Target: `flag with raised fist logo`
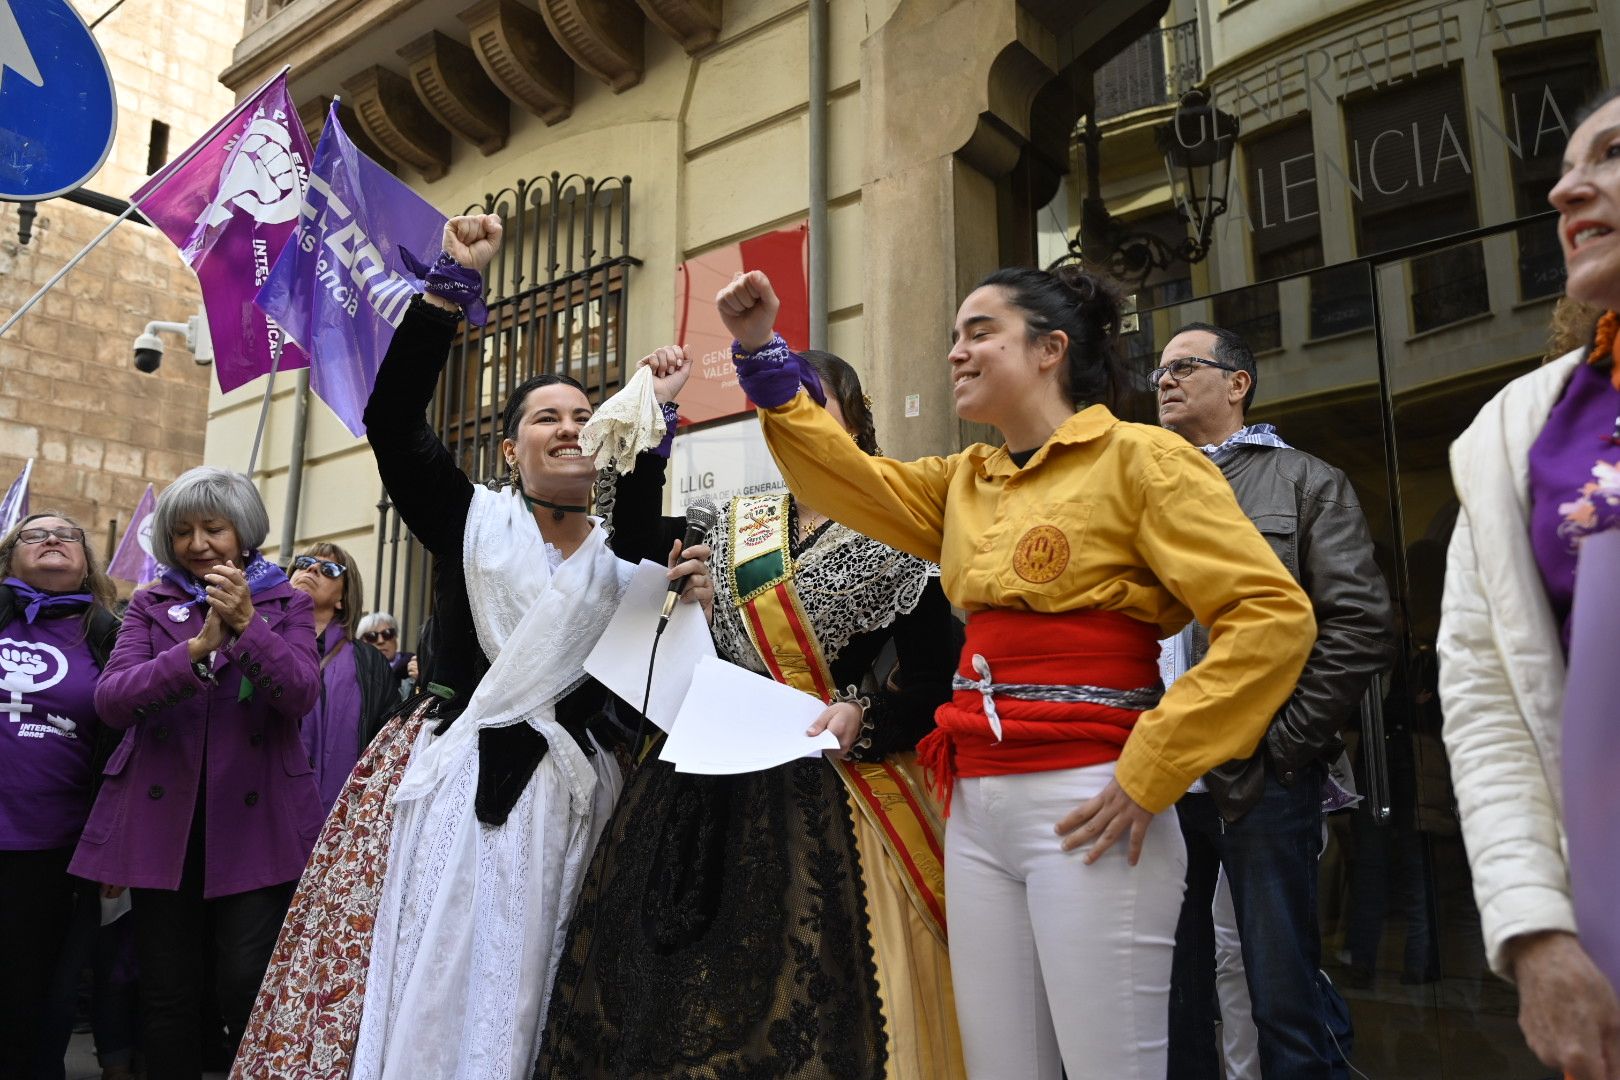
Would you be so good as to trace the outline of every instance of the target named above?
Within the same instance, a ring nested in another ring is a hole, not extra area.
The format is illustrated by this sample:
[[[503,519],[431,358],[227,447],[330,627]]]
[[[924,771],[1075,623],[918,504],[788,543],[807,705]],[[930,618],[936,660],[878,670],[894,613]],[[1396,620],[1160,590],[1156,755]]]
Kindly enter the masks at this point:
[[[282,332],[252,301],[297,225],[312,157],[310,144],[290,98],[283,74],[241,105],[196,144],[194,157],[183,156],[156,174],[130,198],[177,247],[200,281],[215,353],[215,367],[221,391],[229,391],[270,370],[273,344]],[[286,342],[278,366],[284,370],[307,366],[307,357],[294,343]]]
[[[423,290],[423,282],[413,264],[431,263],[441,248],[446,216],[354,146],[341,127],[336,100],[330,107],[302,204],[299,232],[281,253],[256,301],[310,357],[310,386],[356,437],[366,434],[362,416],[383,357],[411,299]]]

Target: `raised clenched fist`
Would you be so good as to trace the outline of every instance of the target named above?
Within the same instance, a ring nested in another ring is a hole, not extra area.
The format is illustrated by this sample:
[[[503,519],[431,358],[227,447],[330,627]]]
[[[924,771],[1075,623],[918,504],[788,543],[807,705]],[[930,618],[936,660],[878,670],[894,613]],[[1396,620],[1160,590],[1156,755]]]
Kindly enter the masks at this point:
[[[24,649],[7,647],[0,650],[0,670],[4,670],[8,677],[19,675],[30,684],[47,669],[45,659],[38,654]]]
[[[251,122],[235,150],[214,201],[204,213],[206,224],[212,228],[230,220],[232,205],[245,211],[261,223],[272,224],[294,220],[303,202],[297,172],[286,128],[268,118],[260,117]]]
[[[780,303],[767,276],[760,270],[737,274],[730,283],[717,294],[716,305],[723,324],[743,348],[753,352],[771,341],[775,320],[780,308]]]
[[[459,265],[482,272],[492,260],[502,241],[503,228],[500,216],[491,214],[452,217],[448,220],[443,231],[443,248]]]
[[[690,376],[694,365],[688,357],[684,348],[678,345],[670,345],[661,347],[638,362],[637,367],[650,367],[654,380],[656,398],[661,404],[674,401]]]

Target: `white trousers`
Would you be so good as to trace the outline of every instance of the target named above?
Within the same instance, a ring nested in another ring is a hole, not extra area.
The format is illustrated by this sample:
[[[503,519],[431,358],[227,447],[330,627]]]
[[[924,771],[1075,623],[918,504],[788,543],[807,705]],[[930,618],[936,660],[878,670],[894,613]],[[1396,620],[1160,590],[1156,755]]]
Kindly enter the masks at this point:
[[[1241,943],[1229,881],[1223,868],[1219,873],[1212,911],[1214,933],[1217,993],[1222,1025],[1222,1041],[1226,1080],[1260,1080],[1258,1045],[1258,1031],[1252,1019],[1252,1005],[1241,949]]]
[[[946,899],[956,1004],[968,1073],[972,1080],[1059,1080],[1066,1068],[1069,1080],[1164,1080],[1167,1063],[1168,1000],[1174,939],[1184,888],[1187,855],[1174,809],[1158,816],[1150,826],[1139,864],[1132,868],[1120,843],[1089,867],[1081,861],[1086,848],[1064,853],[1054,828],[1058,820],[1105,787],[1114,774],[1112,763],[1077,769],[957,780],[946,833]]]

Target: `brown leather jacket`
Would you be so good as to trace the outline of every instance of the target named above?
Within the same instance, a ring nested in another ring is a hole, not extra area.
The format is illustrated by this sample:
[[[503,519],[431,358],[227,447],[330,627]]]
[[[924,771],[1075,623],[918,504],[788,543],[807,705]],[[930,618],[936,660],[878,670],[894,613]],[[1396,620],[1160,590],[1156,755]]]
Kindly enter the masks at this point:
[[[1316,640],[1292,695],[1276,715],[1255,755],[1226,763],[1206,774],[1206,783],[1223,818],[1236,822],[1261,798],[1267,767],[1286,786],[1306,775],[1320,778],[1313,764],[1329,762],[1344,749],[1339,734],[1358,714],[1358,706],[1374,675],[1389,669],[1397,653],[1393,610],[1385,581],[1375,562],[1369,530],[1352,485],[1341,471],[1304,451],[1241,444],[1219,463],[1241,506],[1310,598],[1318,626]],[[1202,627],[1195,627],[1192,660],[1200,660],[1208,644]]]

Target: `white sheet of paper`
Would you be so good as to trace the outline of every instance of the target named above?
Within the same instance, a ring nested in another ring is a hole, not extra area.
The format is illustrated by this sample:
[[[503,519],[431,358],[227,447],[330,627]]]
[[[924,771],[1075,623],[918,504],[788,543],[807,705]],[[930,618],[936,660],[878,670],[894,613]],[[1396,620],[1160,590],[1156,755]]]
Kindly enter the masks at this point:
[[[646,694],[648,670],[657,624],[668,585],[666,567],[644,559],[636,570],[614,616],[584,663],[584,670],[633,707],[639,709]],[[678,603],[658,645],[647,718],[665,731],[671,730],[699,659],[716,657],[712,637],[700,604]]]
[[[698,660],[686,697],[659,756],[681,772],[721,775],[761,771],[801,758],[819,756],[824,749],[838,749],[838,739],[830,731],[811,738],[804,733],[826,706],[811,695],[712,656]]]

